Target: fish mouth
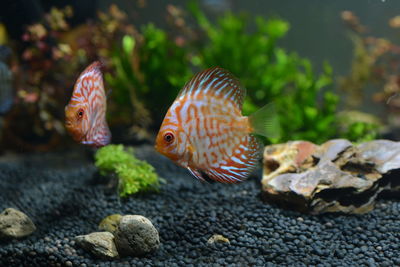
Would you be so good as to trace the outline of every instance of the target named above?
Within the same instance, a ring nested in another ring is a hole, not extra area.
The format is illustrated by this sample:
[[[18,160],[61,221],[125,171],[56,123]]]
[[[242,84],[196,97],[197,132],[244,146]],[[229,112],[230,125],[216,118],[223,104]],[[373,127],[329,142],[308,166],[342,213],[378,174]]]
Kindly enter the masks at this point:
[[[168,154],[166,150],[162,148],[164,147],[161,146],[156,144],[154,147],[157,152],[162,155],[168,157]]]
[[[161,150],[160,149],[159,145],[155,144],[157,145],[154,145],[154,148],[158,153],[163,154]]]

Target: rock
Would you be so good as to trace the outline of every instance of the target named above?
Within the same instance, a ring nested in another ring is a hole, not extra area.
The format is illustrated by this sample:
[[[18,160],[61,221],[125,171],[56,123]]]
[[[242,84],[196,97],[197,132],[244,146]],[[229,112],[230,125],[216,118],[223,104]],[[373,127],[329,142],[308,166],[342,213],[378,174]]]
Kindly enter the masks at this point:
[[[279,174],[283,173],[294,172],[300,166],[305,163],[304,161],[308,159],[310,155],[314,152],[317,147],[316,145],[306,141],[296,141],[285,144],[280,144],[268,146],[265,148],[264,155],[264,176],[269,176],[273,177]]]
[[[207,242],[207,244],[222,243],[226,243],[230,244],[230,243],[229,239],[224,237],[224,236],[217,234],[215,234],[209,238]]]
[[[124,215],[121,219],[119,224],[114,234],[115,236],[115,243],[120,254],[123,255],[127,255],[140,256],[151,252],[157,249],[160,243],[158,231],[153,225],[150,220],[142,216],[138,215]]]
[[[303,141],[290,142],[282,144],[267,146],[264,152],[264,169],[262,183],[263,195],[264,199],[274,202],[282,206],[315,214],[327,212],[364,213],[372,210],[376,199],[382,191],[396,192],[400,191],[400,180],[399,176],[400,172],[400,143],[386,140],[378,140],[364,143],[354,147],[348,140],[340,139],[335,139],[318,146],[309,142]]]
[[[376,165],[376,169],[383,174],[396,169],[400,169],[400,142],[396,142],[387,140],[377,140],[375,141],[367,142],[359,145],[358,147],[360,155],[363,159],[374,162]]]
[[[85,235],[76,236],[75,239],[76,243],[86,250],[90,252],[97,257],[105,259],[114,258],[118,257],[119,255],[114,242],[114,235],[109,232],[96,232]]]
[[[31,234],[36,230],[36,227],[29,217],[25,214],[15,209],[11,208],[6,208],[0,215],[0,239],[17,238],[21,238]]]
[[[119,224],[122,217],[122,215],[118,214],[114,214],[108,216],[101,221],[99,225],[99,230],[104,231],[111,232],[109,233],[114,233]]]

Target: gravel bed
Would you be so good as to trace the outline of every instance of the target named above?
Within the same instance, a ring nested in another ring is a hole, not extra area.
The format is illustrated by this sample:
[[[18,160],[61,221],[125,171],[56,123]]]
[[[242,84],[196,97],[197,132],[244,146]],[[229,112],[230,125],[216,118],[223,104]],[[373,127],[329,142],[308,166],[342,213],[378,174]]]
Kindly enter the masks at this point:
[[[145,145],[135,149],[138,157],[148,160],[166,181],[159,193],[142,194],[120,201],[113,190],[103,183],[99,183],[91,159],[82,151],[24,155],[23,157],[4,157],[0,159],[0,211],[8,207],[14,207],[29,215],[38,228],[36,232],[23,240],[0,243],[0,266],[120,266],[124,264],[134,266],[274,266],[278,265],[303,266],[400,266],[400,200],[380,200],[375,210],[367,215],[343,215],[333,214],[314,216],[283,210],[265,203],[260,198],[260,171],[246,182],[237,185],[209,184],[200,183],[183,169],[176,166],[169,160],[155,153],[151,146]],[[151,220],[160,233],[161,246],[155,253],[142,257],[128,257],[115,260],[99,260],[75,244],[74,237],[96,231],[98,223],[106,216],[114,213],[143,215]],[[214,234],[220,234],[229,239],[230,243],[207,244],[207,240]]]

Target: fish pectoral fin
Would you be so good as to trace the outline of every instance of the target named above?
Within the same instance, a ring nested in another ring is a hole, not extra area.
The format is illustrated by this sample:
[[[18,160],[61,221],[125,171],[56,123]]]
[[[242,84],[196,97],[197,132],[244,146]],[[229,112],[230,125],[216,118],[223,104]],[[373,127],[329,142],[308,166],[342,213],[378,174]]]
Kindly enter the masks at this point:
[[[81,144],[89,145],[94,144],[94,141],[81,141]]]
[[[195,150],[193,146],[191,145],[187,145],[187,152],[188,150],[191,154],[192,156],[194,154]]]

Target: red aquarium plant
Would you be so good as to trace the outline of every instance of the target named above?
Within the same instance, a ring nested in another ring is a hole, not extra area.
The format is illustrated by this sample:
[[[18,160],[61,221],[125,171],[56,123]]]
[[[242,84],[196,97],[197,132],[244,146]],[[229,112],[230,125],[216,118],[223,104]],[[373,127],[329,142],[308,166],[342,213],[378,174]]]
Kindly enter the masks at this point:
[[[15,55],[11,63],[15,81],[16,99],[13,109],[5,117],[1,143],[6,147],[27,150],[37,150],[41,151],[48,150],[60,145],[66,134],[63,124],[64,120],[64,107],[67,103],[71,95],[73,86],[79,74],[86,65],[95,60],[100,59],[108,70],[109,63],[107,59],[112,48],[125,34],[134,35],[134,27],[127,22],[127,17],[113,4],[107,13],[98,12],[98,20],[89,22],[73,28],[67,22],[74,12],[70,6],[63,9],[52,8],[49,13],[45,15],[42,21],[28,26],[21,37],[20,43],[16,42],[14,46]]]
[[[367,29],[351,11],[343,11],[342,16],[343,21],[350,31],[350,37],[354,46],[354,54],[351,67],[349,74],[341,79],[339,84],[341,89],[348,93],[347,103],[347,107],[352,108],[358,108],[364,99],[368,89],[373,89],[372,99],[376,102],[381,104],[387,112],[388,116],[384,117],[390,128],[400,128],[400,77],[399,73],[400,67],[400,45],[384,38],[372,36]],[[400,29],[400,15],[389,20],[389,26],[394,29]]]

